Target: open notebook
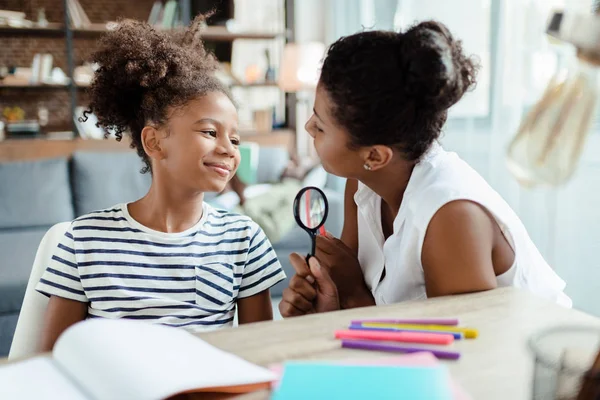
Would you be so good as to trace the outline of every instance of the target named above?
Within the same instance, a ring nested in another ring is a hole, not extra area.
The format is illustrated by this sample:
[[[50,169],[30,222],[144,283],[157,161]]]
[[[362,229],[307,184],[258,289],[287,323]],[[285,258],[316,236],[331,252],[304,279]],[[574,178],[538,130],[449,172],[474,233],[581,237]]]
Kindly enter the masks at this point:
[[[183,330],[138,321],[94,319],[81,322],[67,329],[58,340],[50,357],[43,356],[0,366],[0,397],[26,399],[98,400],[111,399],[145,400],[164,399],[184,392],[217,392],[240,393],[269,388],[270,382],[276,379],[276,375],[270,371],[252,364],[238,357],[215,348]]]

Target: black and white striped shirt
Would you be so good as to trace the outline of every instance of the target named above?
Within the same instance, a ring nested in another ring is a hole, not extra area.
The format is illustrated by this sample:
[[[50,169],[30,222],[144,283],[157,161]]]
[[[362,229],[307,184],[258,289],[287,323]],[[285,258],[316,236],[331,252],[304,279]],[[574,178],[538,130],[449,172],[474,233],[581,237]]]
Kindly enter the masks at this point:
[[[258,294],[284,279],[285,275],[269,241],[260,227],[248,217],[215,209],[204,202],[203,216],[195,226],[181,233],[165,233],[152,230],[140,224],[129,215],[126,204],[121,204],[106,210],[91,213],[74,220],[54,254],[36,288],[41,293],[89,303],[88,317],[123,318],[145,320],[191,330],[200,330],[232,325],[237,299]]]

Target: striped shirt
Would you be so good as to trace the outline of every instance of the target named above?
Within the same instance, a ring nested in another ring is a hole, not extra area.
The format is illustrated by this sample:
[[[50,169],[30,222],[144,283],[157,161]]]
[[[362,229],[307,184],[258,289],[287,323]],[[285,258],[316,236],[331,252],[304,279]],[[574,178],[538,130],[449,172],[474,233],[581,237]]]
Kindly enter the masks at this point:
[[[91,213],[74,220],[56,250],[36,288],[41,293],[88,303],[88,317],[123,318],[145,320],[195,331],[232,325],[236,308],[236,300],[258,294],[284,279],[285,275],[269,241],[260,227],[248,217],[215,209],[204,202],[202,219],[193,227],[181,233],[165,233],[152,230],[140,224],[129,215],[126,204],[121,204],[106,210]]]

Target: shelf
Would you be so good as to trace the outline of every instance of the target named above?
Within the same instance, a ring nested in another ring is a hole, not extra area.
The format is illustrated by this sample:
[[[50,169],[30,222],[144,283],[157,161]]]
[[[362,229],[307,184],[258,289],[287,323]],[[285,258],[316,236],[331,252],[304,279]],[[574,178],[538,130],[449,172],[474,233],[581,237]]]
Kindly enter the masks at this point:
[[[291,152],[295,152],[295,134],[294,130],[288,129],[276,129],[270,132],[260,132],[252,131],[240,132],[240,136],[242,143],[249,142],[256,143],[261,146],[270,147],[281,147],[285,148]]]
[[[69,85],[57,84],[0,84],[0,90],[45,90],[65,90],[69,88]],[[278,87],[277,82],[259,82],[257,83],[235,83],[230,85],[230,87],[243,88]],[[89,88],[89,85],[76,85],[77,90],[85,90]]]
[[[276,33],[256,32],[230,32],[225,27],[217,26],[209,26],[202,32],[202,39],[209,41],[232,41],[238,39],[251,39],[255,40],[266,39],[274,39],[280,37],[287,37],[285,32]],[[9,36],[34,35],[37,36],[64,36],[65,32],[63,24],[52,23],[45,27],[32,26],[34,27],[17,28],[8,26],[0,26],[0,35]],[[108,31],[104,25],[100,24],[96,24],[87,28],[73,28],[72,30],[74,37],[98,37]]]
[[[46,27],[33,26],[31,27],[24,27],[20,28],[7,26],[0,26],[0,35],[11,36],[44,36],[59,37],[64,36],[64,25],[56,23],[51,23]]]
[[[101,140],[85,139],[77,138],[69,140],[51,139],[41,136],[33,138],[10,138],[0,141],[0,162],[20,161],[62,157],[68,157],[76,151],[132,151],[129,147],[129,140],[124,140],[118,143],[115,139]]]
[[[7,90],[65,90],[69,88],[69,85],[61,84],[10,84],[6,85],[0,84],[0,90],[4,89]],[[85,90],[88,86],[79,86],[78,84],[77,89],[81,90]]]
[[[274,81],[272,82],[266,82],[246,83],[233,83],[229,86],[232,87],[240,87],[244,88],[261,87],[277,87],[278,83]]]

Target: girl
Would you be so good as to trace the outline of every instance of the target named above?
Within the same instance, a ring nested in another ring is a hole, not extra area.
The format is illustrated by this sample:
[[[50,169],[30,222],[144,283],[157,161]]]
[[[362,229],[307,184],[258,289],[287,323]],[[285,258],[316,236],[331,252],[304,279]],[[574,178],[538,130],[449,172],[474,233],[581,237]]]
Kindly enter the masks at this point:
[[[50,297],[41,346],[43,352],[52,349],[57,337],[71,324],[89,317],[124,318],[143,320],[194,330],[231,326],[237,306],[240,324],[272,319],[269,288],[286,277],[262,229],[247,217],[213,209],[203,201],[204,192],[221,192],[235,173],[240,159],[237,111],[229,94],[213,74],[218,64],[205,50],[198,36],[204,18],[198,17],[182,36],[172,37],[141,22],[125,21],[101,40],[99,49],[92,58],[99,64],[91,88],[90,112],[94,112],[101,126],[115,132],[119,141],[126,130],[131,137],[131,143],[145,164],[144,172],[152,173],[152,182],[148,194],[134,203],[122,204],[75,219],[65,234],[37,287],[38,291]],[[108,166],[107,173],[119,174]]]
[[[372,31],[341,38],[330,47],[323,65],[312,116],[306,126],[325,169],[336,175],[348,178],[345,197],[345,220],[341,240],[329,236],[317,238],[317,255],[308,266],[300,255],[294,254],[290,258],[297,272],[285,293],[279,309],[284,316],[387,303],[487,290],[503,286],[522,287],[548,299],[570,307],[572,301],[562,293],[566,284],[551,270],[534,245],[520,220],[503,199],[470,167],[455,154],[446,152],[437,142],[449,109],[475,84],[477,65],[463,54],[460,41],[455,40],[443,24],[429,21],[420,23],[403,33]]]

